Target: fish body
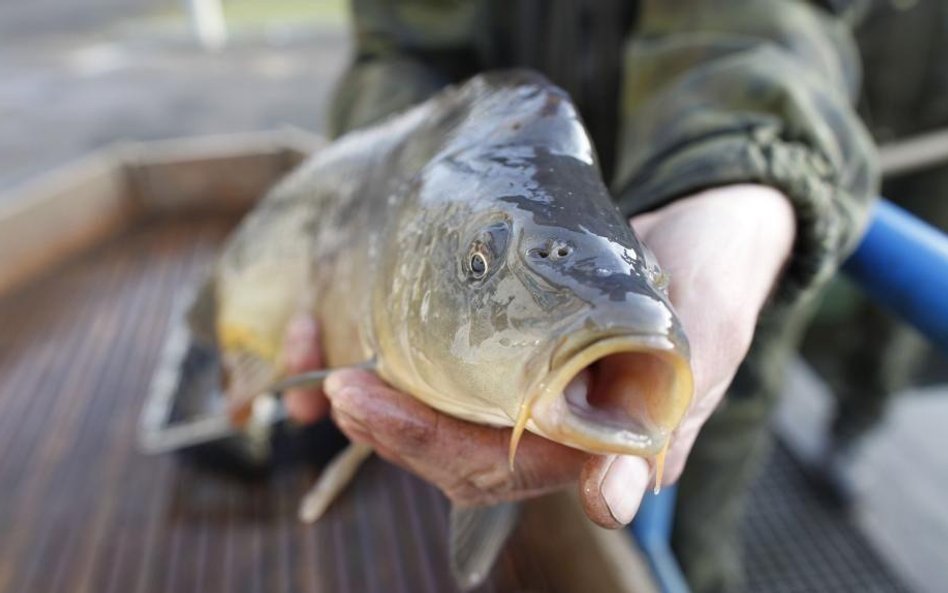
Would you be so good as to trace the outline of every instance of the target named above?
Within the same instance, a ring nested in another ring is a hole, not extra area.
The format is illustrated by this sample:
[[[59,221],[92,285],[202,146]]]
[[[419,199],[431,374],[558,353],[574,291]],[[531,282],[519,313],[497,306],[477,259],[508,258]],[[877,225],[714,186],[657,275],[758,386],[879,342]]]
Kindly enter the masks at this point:
[[[452,416],[487,424],[512,427],[525,418],[526,429],[586,451],[651,455],[659,452],[691,401],[691,380],[686,339],[664,292],[662,271],[613,204],[599,172],[592,146],[569,96],[536,74],[517,71],[479,76],[375,127],[351,133],[318,153],[277,186],[247,218],[228,243],[215,271],[216,331],[220,348],[250,395],[260,391],[281,375],[281,347],[287,322],[296,311],[307,311],[320,322],[326,366],[343,367],[375,358],[382,379]],[[561,392],[584,369],[608,356],[625,354],[641,379],[614,369],[616,388],[638,395],[601,394],[597,401],[566,401]]]
[[[659,455],[690,404],[692,387],[687,341],[665,293],[666,278],[613,203],[601,176],[592,144],[568,95],[538,75],[523,70],[480,75],[376,126],[348,134],[311,157],[270,192],[231,237],[212,277],[216,335],[231,396],[254,397],[280,377],[283,337],[290,318],[300,311],[319,320],[325,366],[336,369],[375,359],[379,375],[391,385],[452,416],[483,424],[515,427],[512,452],[523,429],[588,452]]]

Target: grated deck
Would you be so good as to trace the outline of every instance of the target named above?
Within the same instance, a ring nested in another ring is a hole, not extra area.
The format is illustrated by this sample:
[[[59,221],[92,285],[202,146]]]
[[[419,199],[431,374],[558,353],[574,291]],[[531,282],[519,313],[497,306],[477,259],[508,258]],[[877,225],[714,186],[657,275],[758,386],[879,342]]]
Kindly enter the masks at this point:
[[[853,522],[826,502],[808,481],[802,468],[783,446],[776,446],[772,452],[765,470],[753,487],[744,524],[745,566],[747,573],[747,590],[756,593],[816,593],[820,592],[853,593],[909,593],[908,589],[890,569]]]

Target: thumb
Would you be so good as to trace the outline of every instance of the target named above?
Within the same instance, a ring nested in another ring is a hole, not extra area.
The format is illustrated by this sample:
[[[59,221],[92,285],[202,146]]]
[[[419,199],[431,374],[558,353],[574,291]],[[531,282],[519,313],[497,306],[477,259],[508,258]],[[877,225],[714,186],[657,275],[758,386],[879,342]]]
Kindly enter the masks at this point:
[[[640,457],[616,455],[591,458],[584,466],[580,479],[580,496],[585,512],[590,519],[602,527],[613,529],[629,524],[637,512],[644,494],[650,483],[651,473],[648,462]]]
[[[320,329],[318,323],[311,315],[301,313],[293,317],[288,324],[283,346],[285,371],[289,374],[297,374],[322,368],[323,360],[320,345]],[[305,424],[312,423],[328,414],[329,405],[327,399],[320,389],[306,388],[288,389],[284,394],[284,400],[288,414],[298,422]]]

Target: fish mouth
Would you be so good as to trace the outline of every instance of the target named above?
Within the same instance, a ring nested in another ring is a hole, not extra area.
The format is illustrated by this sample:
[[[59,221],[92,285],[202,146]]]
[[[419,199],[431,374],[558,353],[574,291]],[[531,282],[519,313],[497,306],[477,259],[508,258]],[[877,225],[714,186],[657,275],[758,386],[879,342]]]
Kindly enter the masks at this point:
[[[598,339],[576,350],[556,366],[531,409],[530,418],[540,434],[557,442],[593,453],[602,454],[609,453],[648,456],[660,453],[690,405],[693,391],[693,377],[685,348],[677,347],[666,335],[633,335]]]

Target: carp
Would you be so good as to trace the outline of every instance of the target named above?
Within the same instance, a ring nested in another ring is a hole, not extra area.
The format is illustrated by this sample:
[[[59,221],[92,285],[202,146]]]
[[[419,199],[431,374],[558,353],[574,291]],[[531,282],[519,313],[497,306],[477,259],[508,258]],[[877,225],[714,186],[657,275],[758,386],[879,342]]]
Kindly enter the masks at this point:
[[[281,348],[289,318],[302,311],[318,321],[327,369],[371,363],[380,378],[441,412],[475,423],[512,427],[510,463],[523,430],[590,453],[658,456],[658,474],[669,439],[690,405],[693,390],[687,340],[667,296],[667,277],[616,207],[602,178],[589,136],[567,94],[537,74],[524,70],[479,75],[379,124],[347,134],[315,154],[269,192],[229,239],[210,279],[207,290],[214,312],[213,337],[221,354],[225,391],[237,402],[249,401],[284,376]],[[452,526],[465,532],[451,552],[456,575],[466,587],[482,580],[513,518],[508,506],[501,506],[453,513]],[[322,512],[369,451],[353,444],[327,471],[302,513],[311,519]]]

